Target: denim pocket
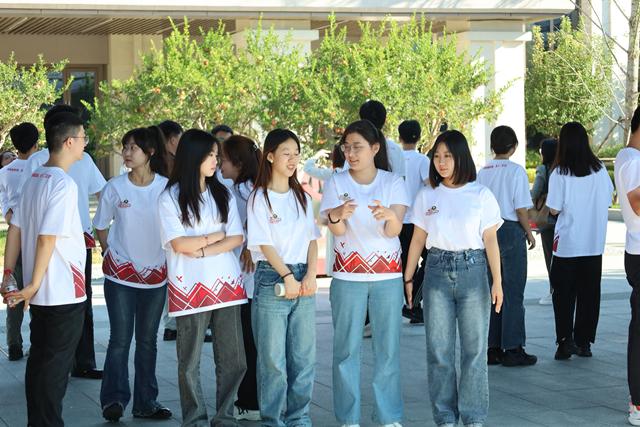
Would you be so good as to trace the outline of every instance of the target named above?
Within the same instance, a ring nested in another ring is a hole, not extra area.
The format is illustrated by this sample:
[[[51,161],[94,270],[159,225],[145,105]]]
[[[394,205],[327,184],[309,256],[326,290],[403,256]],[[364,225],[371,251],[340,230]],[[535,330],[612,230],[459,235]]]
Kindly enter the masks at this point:
[[[438,256],[434,256],[430,254],[427,257],[427,266],[430,267],[437,267],[442,263],[441,259],[442,258]]]

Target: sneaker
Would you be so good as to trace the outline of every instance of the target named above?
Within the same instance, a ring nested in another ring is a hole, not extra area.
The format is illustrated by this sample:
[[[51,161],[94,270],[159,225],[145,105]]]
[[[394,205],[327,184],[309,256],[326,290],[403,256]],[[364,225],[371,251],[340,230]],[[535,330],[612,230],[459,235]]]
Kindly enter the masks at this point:
[[[22,350],[21,346],[10,346],[8,350],[8,360],[11,361],[16,361],[22,359],[24,356],[23,350]]]
[[[504,354],[502,350],[499,348],[489,348],[487,352],[487,364],[490,365],[498,365],[502,363]]]
[[[539,303],[539,305],[552,305],[553,303],[552,294],[550,293],[540,298]]]
[[[590,344],[587,344],[583,346],[577,346],[577,350],[573,353],[577,355],[580,357],[592,357],[591,347]]]
[[[364,338],[370,338],[372,337],[371,324],[369,323],[364,326],[364,330],[363,335]]]
[[[395,423],[381,425],[381,427],[402,427],[401,423],[397,422],[393,422]]]
[[[554,357],[556,361],[557,360],[567,360],[571,358],[572,354],[574,354],[572,342],[565,340],[558,344],[558,347]]]
[[[204,342],[212,342],[212,333],[210,329],[207,329],[206,334],[205,332]]]
[[[123,415],[123,406],[119,403],[116,402],[109,405],[104,408],[102,414],[105,419],[110,422],[119,422],[119,420]]]
[[[164,330],[163,337],[163,341],[175,341],[177,337],[177,330],[169,329],[170,328],[165,328]]]
[[[520,346],[519,348],[510,350],[506,350],[503,355],[502,366],[508,367],[521,366],[529,366],[533,365],[538,361],[536,356],[527,354],[524,349]]]
[[[407,306],[403,306],[402,311],[402,316],[410,320],[410,324],[424,324],[424,319],[423,310],[421,307],[417,306],[411,309],[410,310]]]
[[[640,426],[640,405],[633,405],[631,402],[629,405],[629,413],[628,420],[629,424],[636,426]]]
[[[360,427],[360,425],[358,424],[342,424],[341,427]]]
[[[234,418],[237,420],[260,421],[261,421],[260,410],[255,410],[245,409],[234,405]]]

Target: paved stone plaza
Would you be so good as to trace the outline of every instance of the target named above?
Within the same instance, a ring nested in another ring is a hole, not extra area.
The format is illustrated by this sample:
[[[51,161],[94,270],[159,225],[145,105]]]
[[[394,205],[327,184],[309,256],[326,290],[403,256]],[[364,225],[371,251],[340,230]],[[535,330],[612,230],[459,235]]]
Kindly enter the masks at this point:
[[[541,248],[529,252],[529,279],[525,296],[527,312],[528,352],[539,356],[539,363],[533,367],[519,368],[490,367],[490,414],[487,425],[516,427],[537,426],[625,426],[628,397],[626,378],[626,337],[629,318],[629,289],[623,271],[624,225],[610,221],[604,260],[601,313],[597,340],[593,348],[594,357],[590,359],[574,357],[568,361],[555,361],[553,307],[538,305],[538,299],[549,290]],[[405,410],[404,426],[433,426],[427,391],[424,327],[405,324],[403,328],[401,361]],[[332,408],[332,380],[331,375],[332,329],[327,280],[321,280],[317,306],[317,358],[314,396],[311,415],[316,426],[336,426]],[[0,354],[0,426],[24,426],[26,422],[26,407],[24,395],[24,378],[25,360],[10,363],[4,354]],[[64,416],[67,425],[84,427],[104,425],[99,404],[100,381],[71,378],[64,404]],[[174,411],[174,419],[157,423],[162,426],[180,425],[180,409],[177,382],[175,342],[162,342],[160,330],[157,369],[160,392],[159,400]],[[103,364],[109,333],[109,324],[100,279],[94,282],[94,301],[96,349],[99,364]],[[370,383],[373,372],[370,340],[365,340],[363,348],[362,387],[363,398],[362,426],[371,426],[372,394]],[[207,345],[202,360],[203,385],[210,406],[214,403],[214,375],[212,349]],[[0,306],[0,352],[6,352],[4,333],[4,306]],[[143,426],[151,423],[131,418],[130,407],[121,424],[127,426]],[[22,331],[28,343],[28,325],[25,321]],[[131,352],[130,368],[133,373],[133,352]],[[244,423],[256,427],[259,423]]]

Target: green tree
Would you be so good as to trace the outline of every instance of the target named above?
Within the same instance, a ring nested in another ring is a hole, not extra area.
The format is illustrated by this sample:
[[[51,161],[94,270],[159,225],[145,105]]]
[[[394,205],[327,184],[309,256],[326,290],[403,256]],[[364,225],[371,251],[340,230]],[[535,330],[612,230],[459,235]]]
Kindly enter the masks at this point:
[[[67,62],[51,64],[46,63],[43,58],[39,57],[38,61],[30,66],[19,66],[12,54],[5,63],[0,60],[0,147],[5,147],[10,128],[22,122],[28,121],[40,126],[45,112],[41,106],[48,104],[53,104],[55,100],[60,98],[70,82],[66,86],[56,89],[56,83],[48,79],[48,71],[61,72]]]
[[[612,59],[601,38],[589,35],[580,23],[575,30],[568,18],[564,18],[558,31],[548,34],[547,46],[538,26],[533,28],[533,49],[525,83],[525,106],[527,126],[533,131],[557,136],[562,125],[570,121],[579,121],[591,132],[597,121],[604,116],[608,116],[608,109],[613,96],[611,88],[611,77]]]

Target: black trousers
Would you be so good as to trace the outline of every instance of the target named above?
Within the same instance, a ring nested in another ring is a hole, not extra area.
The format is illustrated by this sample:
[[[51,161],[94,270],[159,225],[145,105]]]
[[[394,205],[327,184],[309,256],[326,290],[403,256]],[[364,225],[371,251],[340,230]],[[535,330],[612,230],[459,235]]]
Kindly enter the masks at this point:
[[[84,318],[82,324],[82,334],[75,353],[75,360],[73,368],[74,372],[79,372],[87,370],[96,369],[94,342],[94,333],[92,303],[92,288],[91,284],[92,268],[92,254],[91,249],[87,249],[85,269],[85,287],[87,299],[84,304],[85,306]]]
[[[422,290],[424,275],[424,266],[427,256],[427,251],[424,247],[421,256],[422,258],[414,275],[414,283],[412,295],[413,303],[413,307],[419,307],[419,305],[422,300]],[[401,232],[399,236],[402,252],[401,256],[403,275],[406,268],[408,253],[414,229],[414,224],[403,224]]]
[[[549,276],[550,276],[551,264],[553,253],[553,242],[555,230],[555,225],[550,225],[541,230],[541,240],[545,261],[546,268]],[[551,292],[551,285],[550,290]]]
[[[631,319],[629,327],[628,344],[628,382],[632,403],[635,405],[640,405],[640,255],[634,255],[625,253],[625,270],[628,281],[632,288],[630,300],[631,312]]]
[[[69,375],[73,362],[73,356],[82,332],[82,324],[85,308],[84,303],[55,306],[30,306],[30,337],[31,345],[25,371],[25,387],[28,415],[28,427],[55,427],[64,425],[62,417],[62,403],[66,391]]]
[[[552,260],[550,280],[553,291],[553,302],[556,328],[557,344],[567,339],[573,339],[578,346],[583,346],[595,342],[595,338],[599,315],[601,290],[602,256],[594,256],[563,258],[554,256]]]
[[[251,318],[251,308],[252,300],[249,298],[249,303],[245,304],[240,307],[241,311],[241,320],[243,331],[246,365],[246,372],[238,390],[238,398],[234,404],[242,409],[255,410],[259,410],[257,394],[257,375],[256,371],[257,357],[257,351],[253,336]]]

